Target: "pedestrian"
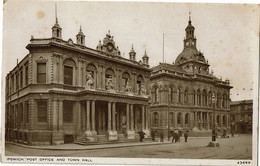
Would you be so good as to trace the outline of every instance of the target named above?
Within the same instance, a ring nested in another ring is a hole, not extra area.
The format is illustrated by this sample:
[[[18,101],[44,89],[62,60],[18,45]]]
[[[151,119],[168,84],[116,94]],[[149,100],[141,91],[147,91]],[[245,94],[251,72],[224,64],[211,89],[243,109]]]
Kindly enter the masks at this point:
[[[143,142],[143,140],[145,133],[142,131],[138,132],[139,134],[140,142]]]
[[[176,135],[175,137],[175,131],[173,131],[172,134],[172,144],[175,140]]]
[[[179,136],[177,131],[175,131],[175,143],[178,142]]]
[[[161,131],[160,136],[160,142],[164,142],[164,135],[163,131]]]
[[[152,137],[152,141],[155,141],[155,131],[152,131],[151,135]]]
[[[188,131],[186,131],[184,135],[185,141],[186,142],[187,142],[188,136]]]
[[[181,142],[180,138],[181,136],[181,131],[179,131],[178,134],[178,141]]]

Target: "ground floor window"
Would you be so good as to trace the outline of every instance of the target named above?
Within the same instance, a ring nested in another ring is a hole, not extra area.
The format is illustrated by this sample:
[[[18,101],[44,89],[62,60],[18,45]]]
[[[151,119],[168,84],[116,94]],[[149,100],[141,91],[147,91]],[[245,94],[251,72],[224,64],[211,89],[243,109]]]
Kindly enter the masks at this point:
[[[63,101],[63,121],[66,122],[70,123],[73,122],[73,101]]]
[[[37,108],[38,112],[37,116],[38,122],[47,122],[47,101],[45,100],[39,100],[41,101],[37,101]]]

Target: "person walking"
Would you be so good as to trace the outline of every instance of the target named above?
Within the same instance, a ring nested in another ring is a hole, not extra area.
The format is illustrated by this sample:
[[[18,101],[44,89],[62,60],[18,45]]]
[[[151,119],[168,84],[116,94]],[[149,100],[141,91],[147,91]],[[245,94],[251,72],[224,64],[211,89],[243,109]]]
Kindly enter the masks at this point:
[[[186,142],[187,142],[188,136],[188,131],[186,131],[184,135],[185,141]]]
[[[164,142],[164,135],[163,131],[161,131],[160,136],[160,142]]]
[[[177,131],[175,131],[175,143],[178,142],[179,136]]]
[[[175,140],[176,135],[175,137],[175,131],[173,131],[172,134],[172,144]]]
[[[142,131],[138,132],[139,134],[140,142],[143,142],[143,140],[145,133]]]
[[[181,138],[180,140],[181,136],[181,132],[179,130],[178,135],[178,141],[181,142]]]

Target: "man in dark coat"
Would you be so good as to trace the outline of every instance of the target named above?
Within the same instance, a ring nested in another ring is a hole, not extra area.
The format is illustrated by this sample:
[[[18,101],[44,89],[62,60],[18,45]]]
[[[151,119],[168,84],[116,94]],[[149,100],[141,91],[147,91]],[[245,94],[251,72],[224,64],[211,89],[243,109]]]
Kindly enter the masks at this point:
[[[173,131],[172,134],[172,144],[175,140],[176,135],[175,137],[175,131]]]
[[[178,132],[176,130],[175,135],[175,143],[178,142],[179,138]]]
[[[188,136],[188,132],[187,130],[184,134],[185,142],[187,142]]]
[[[160,133],[160,141],[163,142],[164,142],[164,134],[162,130]]]
[[[142,131],[138,132],[139,134],[140,142],[143,142],[143,140],[145,133]]]

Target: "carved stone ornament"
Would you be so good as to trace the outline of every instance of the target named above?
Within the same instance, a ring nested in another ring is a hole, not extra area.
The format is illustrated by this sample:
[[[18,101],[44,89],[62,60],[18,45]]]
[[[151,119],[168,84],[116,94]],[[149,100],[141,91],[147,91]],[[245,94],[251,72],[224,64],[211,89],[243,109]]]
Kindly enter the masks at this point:
[[[106,85],[105,83],[106,87],[105,85],[106,90],[113,90],[114,88],[114,84],[112,78],[112,76],[108,76],[110,77],[106,79]]]
[[[91,72],[88,72],[87,75],[86,88],[87,89],[94,89],[94,80],[91,74]]]
[[[46,59],[41,56],[40,55],[39,59],[36,59],[36,62],[39,63],[45,63],[49,60],[47,59]]]

